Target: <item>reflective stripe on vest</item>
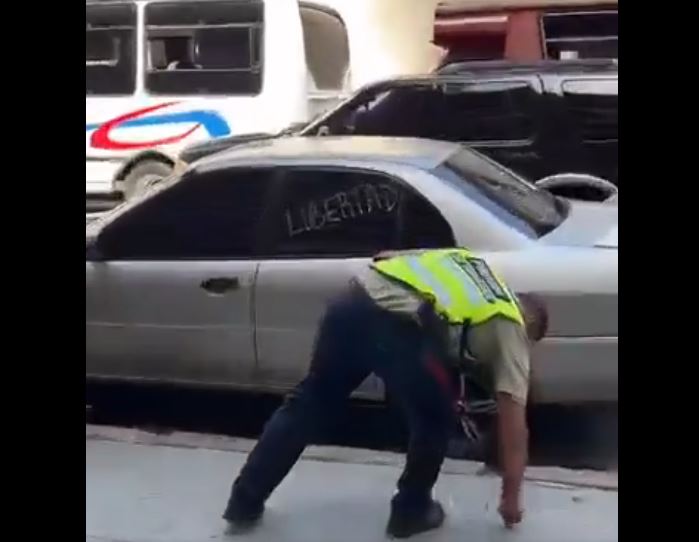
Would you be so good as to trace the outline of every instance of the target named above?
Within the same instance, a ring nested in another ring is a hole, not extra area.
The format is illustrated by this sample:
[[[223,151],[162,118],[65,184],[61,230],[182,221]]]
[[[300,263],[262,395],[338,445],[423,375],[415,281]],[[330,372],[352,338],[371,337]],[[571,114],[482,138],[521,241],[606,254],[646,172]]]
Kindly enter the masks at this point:
[[[419,257],[409,256],[405,258],[405,262],[412,272],[416,274],[425,285],[427,285],[430,291],[439,303],[444,306],[448,306],[452,304],[452,300],[446,288],[443,288],[438,279],[431,274],[429,270],[424,267],[421,263]]]
[[[498,315],[509,318],[522,324],[523,320],[519,308],[511,291],[502,280],[498,278],[484,261],[465,249],[447,249],[443,250],[430,250],[418,255],[401,255],[374,262],[372,267],[386,276],[403,283],[433,302],[437,312],[451,323],[458,324],[469,322],[475,325]]]

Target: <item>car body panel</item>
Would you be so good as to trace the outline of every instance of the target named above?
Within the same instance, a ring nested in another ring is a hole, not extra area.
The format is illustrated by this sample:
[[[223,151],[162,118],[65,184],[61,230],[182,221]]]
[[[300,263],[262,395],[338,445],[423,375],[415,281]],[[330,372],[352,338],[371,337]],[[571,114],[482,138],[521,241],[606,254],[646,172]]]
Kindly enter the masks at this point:
[[[488,253],[482,254],[495,270],[500,273],[515,291],[537,293],[545,302],[549,317],[549,329],[546,338],[534,348],[532,355],[532,399],[539,403],[576,403],[617,401],[618,395],[618,250],[600,248],[548,246],[543,245],[530,250],[505,253]]]
[[[261,385],[289,389],[303,377],[309,366],[313,344],[323,312],[328,302],[345,288],[356,271],[367,265],[370,260],[365,258],[349,259],[328,259],[315,259],[270,260],[261,262],[256,287],[255,320],[256,328],[257,360],[256,379]],[[371,377],[358,389],[358,395],[377,397],[382,389],[375,377]]]
[[[108,377],[137,377],[147,379],[184,381],[203,384],[220,381],[251,380],[254,368],[254,330],[252,317],[253,287],[258,264],[254,262],[163,262],[113,262],[86,262],[86,326],[87,374]],[[212,295],[201,287],[202,282],[213,277],[238,277],[240,289],[221,295]]]

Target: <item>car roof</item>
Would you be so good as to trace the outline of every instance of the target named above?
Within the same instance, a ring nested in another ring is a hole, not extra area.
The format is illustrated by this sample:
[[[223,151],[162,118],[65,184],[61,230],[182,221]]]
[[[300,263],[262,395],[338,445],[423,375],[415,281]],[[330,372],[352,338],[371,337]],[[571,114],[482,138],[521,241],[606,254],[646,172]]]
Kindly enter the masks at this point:
[[[597,73],[604,74],[618,74],[618,61],[611,59],[585,59],[581,60],[566,60],[562,61],[550,60],[545,60],[527,63],[520,63],[506,60],[500,61],[455,61],[444,64],[436,70],[435,75],[452,75],[477,76],[499,74],[503,75],[516,74],[553,74],[564,74],[568,75]]]
[[[456,65],[448,65],[448,69],[429,74],[411,75],[405,75],[377,81],[366,85],[357,91],[350,100],[358,99],[367,91],[387,90],[399,87],[424,86],[446,84],[460,84],[466,82],[476,82],[480,79],[488,78],[507,79],[525,76],[537,76],[545,74],[553,76],[564,75],[568,77],[588,77],[592,75],[612,77],[618,75],[618,69],[591,68],[586,69],[559,66],[543,69],[552,62],[544,62],[532,64],[517,64],[497,61],[499,62],[484,62],[480,67],[471,65],[476,63],[465,63],[463,71]],[[574,64],[574,61],[557,62],[557,64]],[[307,126],[311,126],[317,123],[317,120]],[[318,118],[323,119],[325,114]]]
[[[462,148],[458,143],[415,138],[406,138],[371,136],[324,136],[322,137],[284,137],[246,143],[217,153],[197,161],[197,169],[219,169],[251,162],[286,162],[311,163],[315,160],[321,161],[335,160],[340,163],[367,162],[389,163],[407,165],[426,170],[434,168],[455,152]]]

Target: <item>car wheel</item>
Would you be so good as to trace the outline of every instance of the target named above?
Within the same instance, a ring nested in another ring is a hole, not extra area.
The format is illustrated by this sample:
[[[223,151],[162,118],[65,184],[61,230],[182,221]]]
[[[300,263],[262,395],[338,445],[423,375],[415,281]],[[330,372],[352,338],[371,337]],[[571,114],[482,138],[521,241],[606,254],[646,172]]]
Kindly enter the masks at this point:
[[[139,163],[133,167],[124,180],[124,199],[128,200],[141,195],[158,182],[167,177],[172,173],[172,166],[160,161],[149,160]]]

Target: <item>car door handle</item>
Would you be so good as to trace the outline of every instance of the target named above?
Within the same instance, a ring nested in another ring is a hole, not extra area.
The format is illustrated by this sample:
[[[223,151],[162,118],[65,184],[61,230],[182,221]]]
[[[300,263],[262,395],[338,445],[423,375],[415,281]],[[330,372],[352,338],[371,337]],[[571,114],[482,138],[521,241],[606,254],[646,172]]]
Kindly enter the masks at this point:
[[[201,284],[201,288],[210,293],[215,294],[223,294],[229,291],[235,290],[240,287],[240,282],[238,277],[215,277],[204,280]]]

